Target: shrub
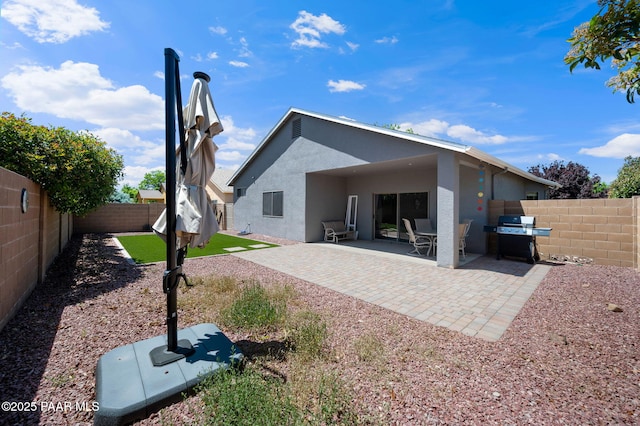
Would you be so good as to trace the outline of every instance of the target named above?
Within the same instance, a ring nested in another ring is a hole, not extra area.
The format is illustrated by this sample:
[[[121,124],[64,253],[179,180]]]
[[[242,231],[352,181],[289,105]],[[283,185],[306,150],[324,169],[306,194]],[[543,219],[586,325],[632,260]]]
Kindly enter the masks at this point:
[[[48,194],[55,209],[62,213],[70,213],[82,216],[99,206],[108,202],[118,181],[122,177],[123,159],[113,149],[107,148],[105,143],[87,132],[73,132],[62,127],[56,128],[32,125],[30,119],[23,116],[19,118],[5,111],[0,118],[0,166],[21,174],[41,185]]]

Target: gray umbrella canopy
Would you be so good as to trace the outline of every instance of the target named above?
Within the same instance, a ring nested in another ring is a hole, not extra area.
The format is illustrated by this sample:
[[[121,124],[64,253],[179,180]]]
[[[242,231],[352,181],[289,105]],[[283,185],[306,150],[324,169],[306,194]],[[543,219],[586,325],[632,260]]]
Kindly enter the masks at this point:
[[[204,247],[219,228],[206,190],[206,186],[215,169],[215,153],[218,148],[213,141],[213,137],[222,132],[223,128],[214,107],[208,84],[209,77],[202,73],[194,73],[195,78],[187,105],[184,109],[183,113],[186,136],[186,151],[187,165],[183,174],[180,165],[181,150],[177,149],[176,216],[176,226],[177,248],[188,246],[193,247]],[[166,238],[166,209],[153,226],[155,232]]]

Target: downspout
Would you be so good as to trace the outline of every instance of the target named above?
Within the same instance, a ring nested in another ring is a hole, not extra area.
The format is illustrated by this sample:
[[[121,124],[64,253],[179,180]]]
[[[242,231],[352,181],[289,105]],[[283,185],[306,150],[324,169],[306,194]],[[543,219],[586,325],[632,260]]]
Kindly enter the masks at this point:
[[[494,190],[494,186],[495,178],[496,176],[505,174],[509,171],[508,168],[504,168],[501,172],[496,173],[492,173],[491,178],[492,176],[491,183],[491,200],[495,200]]]

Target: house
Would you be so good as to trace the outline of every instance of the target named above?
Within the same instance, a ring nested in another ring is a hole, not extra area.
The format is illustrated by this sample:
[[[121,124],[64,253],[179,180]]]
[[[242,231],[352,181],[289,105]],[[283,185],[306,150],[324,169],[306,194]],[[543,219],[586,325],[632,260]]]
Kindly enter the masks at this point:
[[[206,190],[212,203],[221,230],[222,229],[233,229],[233,188],[226,184],[232,176],[234,172],[233,170],[216,168],[207,185]]]
[[[142,190],[138,190],[137,197],[137,203],[141,203],[145,204],[152,203],[165,203],[165,197],[164,192],[157,190],[144,190],[140,189]]]
[[[458,223],[465,219],[473,219],[467,242],[467,252],[486,253],[486,235],[482,230],[488,219],[487,200],[546,199],[548,187],[559,187],[557,183],[540,178],[511,165],[474,147],[362,123],[291,107],[229,180],[234,189],[234,224],[241,229],[249,223],[253,232],[305,242],[314,242],[323,240],[322,220],[345,220],[348,199],[357,200],[357,208],[353,208],[359,239],[371,240],[381,238],[406,239],[402,218],[429,218],[437,230],[438,245],[437,262],[439,266],[454,268],[458,266]]]

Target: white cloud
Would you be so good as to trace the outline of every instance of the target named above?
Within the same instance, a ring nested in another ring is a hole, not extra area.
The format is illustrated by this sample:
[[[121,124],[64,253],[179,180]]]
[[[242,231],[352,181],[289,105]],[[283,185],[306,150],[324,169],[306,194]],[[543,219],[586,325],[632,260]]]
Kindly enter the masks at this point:
[[[235,126],[233,119],[229,115],[221,117],[222,124],[225,130],[220,136],[225,136],[228,138],[224,142],[219,145],[221,151],[231,150],[252,151],[256,146],[256,133],[254,129],[250,128],[240,128]]]
[[[100,19],[99,13],[95,8],[91,8],[80,5],[74,0],[9,0],[4,2],[0,11],[1,16],[19,29],[23,33],[40,43],[63,43],[74,37],[82,36],[94,31],[102,31],[108,28],[110,24]]]
[[[349,42],[347,41],[346,43],[349,48],[350,48],[352,52],[353,50],[354,52],[359,48],[359,44],[353,43],[354,42]]]
[[[327,84],[330,92],[349,92],[355,90],[362,90],[367,86],[353,81],[343,80],[333,81],[335,80],[330,80]]]
[[[410,128],[417,134],[425,136],[433,137],[437,137],[441,135],[445,135],[449,127],[449,123],[439,120],[434,119],[430,119],[430,120],[414,124],[410,123],[400,123],[400,128],[405,130]]]
[[[397,37],[395,36],[391,36],[393,37],[384,37],[380,39],[375,40],[375,43],[382,44],[395,44],[399,41]]]
[[[585,154],[597,157],[613,158],[622,159],[628,156],[640,156],[640,134],[636,134],[624,133],[607,142],[605,145],[593,148],[583,148],[579,150],[579,154]]]
[[[166,151],[165,140],[155,142],[147,141],[127,130],[112,128],[103,128],[91,132],[119,152],[126,155],[127,159],[132,159],[134,164],[144,165],[160,161],[164,162]]]
[[[237,61],[233,60],[234,61],[229,61],[229,65],[240,68],[244,68],[249,67],[249,64],[245,62],[241,61]]]
[[[216,160],[227,161],[239,161],[244,160],[247,156],[246,152],[244,154],[236,150],[230,151],[225,151],[219,150],[216,154]]]
[[[447,135],[453,138],[468,142],[482,144],[502,144],[507,142],[507,137],[500,135],[488,135],[483,132],[466,125],[452,125],[447,131]]]
[[[298,38],[292,43],[292,47],[326,48],[328,45],[320,40],[323,34],[332,34],[343,35],[346,31],[346,27],[342,24],[324,13],[318,16],[312,14],[305,11],[300,11],[297,19],[289,26],[298,34]]]
[[[165,167],[150,167],[152,168],[141,166],[125,166],[123,170],[124,178],[121,184],[128,184],[133,187],[137,187],[139,183],[143,180],[144,176],[148,173],[155,170],[165,170]]]
[[[214,26],[216,27],[211,26],[210,28],[209,26],[209,31],[214,34],[220,35],[224,35],[227,33],[227,29],[221,26]]]
[[[239,50],[238,56],[244,58],[253,56],[253,54],[250,50],[248,46],[248,42],[247,42],[246,38],[242,37],[240,40],[241,47]]]
[[[100,75],[99,67],[95,64],[66,61],[58,69],[33,65],[19,66],[17,70],[8,74],[1,79],[0,83],[9,93],[16,105],[21,109],[28,112],[47,113],[59,117],[83,121],[105,127],[112,127],[133,130],[151,130],[164,128],[164,102],[161,97],[149,92],[145,87],[138,85],[116,88],[112,82]]]
[[[207,59],[210,60],[218,59],[218,57],[219,57],[217,52],[209,52],[207,55]]]
[[[407,129],[411,128],[416,134],[432,137],[446,137],[456,139],[463,143],[474,144],[491,144],[495,145],[505,143],[510,140],[513,141],[520,138],[508,138],[500,134],[490,135],[466,125],[451,125],[445,121],[435,119],[431,119],[426,121],[415,123],[406,122],[399,125],[401,129]]]

